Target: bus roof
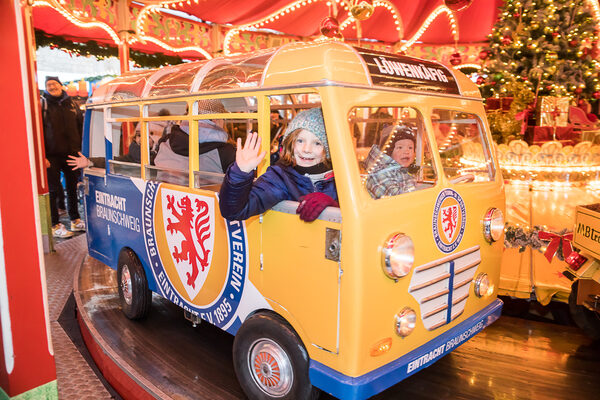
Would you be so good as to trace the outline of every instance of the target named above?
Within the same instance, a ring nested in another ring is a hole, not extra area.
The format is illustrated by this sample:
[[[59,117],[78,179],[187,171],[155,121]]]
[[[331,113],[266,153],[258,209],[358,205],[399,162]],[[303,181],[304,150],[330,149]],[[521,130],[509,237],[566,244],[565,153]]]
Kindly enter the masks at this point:
[[[205,94],[216,91],[289,86],[326,81],[348,84],[413,90],[431,93],[449,94],[481,98],[477,86],[461,73],[451,70],[439,63],[406,56],[359,48],[338,41],[305,42],[291,43],[280,47],[234,56],[181,64],[158,69],[137,71],[127,73],[97,88],[88,101],[89,105],[166,96],[187,95],[194,93]]]

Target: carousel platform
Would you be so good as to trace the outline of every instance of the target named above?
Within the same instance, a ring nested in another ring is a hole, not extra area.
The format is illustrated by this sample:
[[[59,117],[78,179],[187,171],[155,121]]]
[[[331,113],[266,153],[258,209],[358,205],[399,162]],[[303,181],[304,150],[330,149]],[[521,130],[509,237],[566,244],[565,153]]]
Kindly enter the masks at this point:
[[[74,271],[73,293],[82,337],[102,379],[106,379],[111,395],[100,384],[98,398],[149,399],[241,399],[245,398],[233,372],[231,350],[233,337],[205,322],[194,328],[179,308],[155,295],[150,316],[143,321],[130,321],[120,312],[115,272],[86,254],[69,258],[77,265]],[[594,343],[575,327],[518,318],[503,315],[498,321],[437,363],[374,397],[374,399],[498,399],[591,399],[597,396],[600,379],[600,343]],[[69,386],[68,380],[61,383],[61,371],[59,371],[59,390]],[[60,399],[81,398],[71,397],[64,389]],[[333,399],[329,395],[321,394],[321,399]]]

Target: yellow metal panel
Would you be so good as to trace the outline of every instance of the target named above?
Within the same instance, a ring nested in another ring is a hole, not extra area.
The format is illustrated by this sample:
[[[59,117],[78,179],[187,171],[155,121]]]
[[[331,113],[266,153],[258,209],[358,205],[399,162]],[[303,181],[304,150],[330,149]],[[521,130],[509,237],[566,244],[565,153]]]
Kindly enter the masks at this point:
[[[189,175],[188,184],[190,188],[193,188],[195,183],[194,180],[194,171],[199,171],[199,156],[198,133],[198,123],[189,123],[189,152],[188,173]],[[188,101],[188,115],[191,114],[192,108],[193,103]]]
[[[600,213],[582,206],[577,206],[576,211],[576,215],[574,231],[574,238],[573,242],[576,247],[583,249],[592,254],[596,258],[600,258]]]
[[[299,219],[298,215],[271,210],[264,214],[262,226],[262,250],[263,262],[260,291],[264,296],[277,303],[295,319],[301,331],[306,333],[305,344],[308,349],[313,344],[335,352],[337,348],[338,275],[338,262],[325,259],[325,236],[326,228],[339,229],[339,224],[318,220],[308,223]]]
[[[259,175],[264,174],[270,163],[270,102],[267,96],[258,96],[258,105],[257,103],[258,111],[258,131],[259,135],[262,140],[261,145],[261,151],[265,151],[265,158],[262,160],[257,169]]]
[[[462,197],[466,208],[466,223],[464,235],[457,252],[480,245],[481,261],[474,276],[485,271],[498,289],[500,259],[503,246],[502,240],[491,245],[483,237],[482,220],[489,207],[505,208],[501,174],[497,172],[494,182],[450,185],[442,173],[438,173],[438,183],[432,188],[377,200],[372,199],[362,185],[347,119],[348,111],[355,106],[378,106],[383,107],[404,106],[417,108],[427,121],[433,108],[445,108],[474,113],[486,118],[483,106],[479,101],[436,96],[423,96],[373,90],[369,91],[337,87],[318,88],[323,100],[323,109],[343,220],[342,229],[341,264],[343,271],[340,289],[340,348],[338,357],[308,348],[311,357],[349,376],[360,376],[392,361],[433,339],[491,303],[496,296],[496,289],[491,297],[478,298],[473,294],[472,282],[469,286],[469,297],[462,315],[450,323],[431,331],[427,330],[421,321],[418,302],[407,290],[413,273],[395,282],[384,275],[381,263],[381,249],[385,241],[394,233],[403,232],[411,237],[415,246],[415,267],[447,256],[435,246],[432,229],[433,208],[437,194],[446,187],[451,187]],[[394,329],[394,315],[407,306],[418,312],[417,327],[411,335],[403,339],[396,335]],[[371,357],[370,350],[378,341],[392,338],[392,349],[379,357]],[[440,161],[436,158],[436,170],[441,171]],[[430,142],[434,142],[433,134],[428,132]]]
[[[306,82],[317,82],[323,80],[328,80],[358,84],[369,84],[366,69],[360,57],[352,47],[338,42],[307,43],[292,44],[285,46],[276,52],[266,70],[263,77],[263,86],[291,85]]]
[[[148,127],[148,123],[138,122],[141,123],[141,145],[141,157],[140,161],[141,173],[141,179],[146,179],[146,170],[145,165],[150,164],[149,158]],[[140,115],[143,117],[147,116],[147,108],[140,104]]]

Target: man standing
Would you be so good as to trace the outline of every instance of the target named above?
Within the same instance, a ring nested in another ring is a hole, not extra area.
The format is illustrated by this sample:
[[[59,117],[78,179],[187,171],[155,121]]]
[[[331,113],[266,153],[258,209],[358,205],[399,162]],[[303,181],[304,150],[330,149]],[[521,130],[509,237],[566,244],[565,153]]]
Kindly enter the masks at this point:
[[[83,117],[78,105],[67,95],[58,77],[46,77],[46,89],[41,98],[47,173],[50,197],[50,204],[53,237],[64,238],[73,236],[73,231],[85,231],[85,224],[80,219],[77,198],[77,183],[79,172],[71,169],[67,164],[68,155],[77,155],[81,148]],[[60,171],[65,175],[67,195],[67,206],[71,224],[71,231],[67,230],[65,226],[59,222],[59,216],[57,206],[58,191],[63,190],[60,180]]]

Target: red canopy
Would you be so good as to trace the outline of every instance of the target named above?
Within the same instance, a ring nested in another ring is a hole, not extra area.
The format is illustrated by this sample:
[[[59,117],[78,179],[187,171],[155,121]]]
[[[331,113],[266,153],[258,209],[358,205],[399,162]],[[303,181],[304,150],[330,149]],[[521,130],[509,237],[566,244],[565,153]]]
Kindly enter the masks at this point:
[[[169,9],[180,11],[208,22],[225,25],[225,29],[258,21],[295,2],[290,0],[188,0],[170,4]],[[369,19],[360,22],[362,38],[392,43],[412,38],[434,10],[444,4],[444,0],[390,0],[399,14],[400,38],[391,13],[383,7],[376,7],[373,14]],[[34,26],[48,33],[73,39],[88,40],[95,40],[101,43],[115,43],[116,27],[112,26],[112,37],[109,29],[82,27],[70,21],[62,14],[52,8],[45,6],[36,6],[34,1]],[[471,5],[462,11],[455,12],[458,28],[458,43],[462,44],[484,42],[494,23],[498,12],[498,7],[502,6],[503,0],[472,0]],[[300,7],[272,22],[265,24],[262,28],[270,29],[294,36],[311,37],[318,36],[321,20],[335,12],[327,6],[325,0],[305,0],[306,5]],[[455,44],[447,14],[443,13],[436,18],[419,40],[426,44]],[[176,54],[148,41],[144,44],[138,42],[131,44],[133,49],[149,52],[161,52],[172,55]],[[354,40],[357,36],[355,25],[351,24],[342,31],[345,38]],[[341,24],[349,14],[338,3],[338,20]],[[197,52],[189,51],[178,54],[184,57],[203,58]],[[156,0],[138,0],[144,5],[157,4]],[[110,15],[103,15],[106,21],[110,20]]]
[[[289,0],[199,0],[198,4],[191,2],[174,3],[170,8],[183,11],[207,21],[223,24],[242,25],[259,20],[294,2]],[[498,8],[502,6],[504,0],[472,0],[470,7],[455,13],[459,27],[459,42],[463,43],[482,42],[486,40],[496,19]],[[303,36],[318,36],[320,23],[331,12],[324,1],[317,1],[291,13],[264,27],[289,34]],[[390,0],[399,13],[404,27],[403,39],[408,39],[414,35],[432,12],[439,6],[444,5],[444,0]],[[373,15],[365,21],[361,22],[363,38],[392,42],[398,41],[398,36],[390,12],[382,7],[376,7]],[[443,14],[435,20],[421,39],[424,43],[437,44],[454,44],[447,17]],[[338,4],[338,20],[341,24],[347,14]],[[352,39],[356,37],[355,31],[343,30],[344,37]]]

